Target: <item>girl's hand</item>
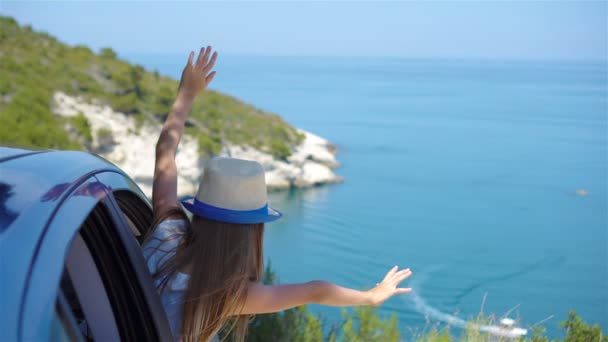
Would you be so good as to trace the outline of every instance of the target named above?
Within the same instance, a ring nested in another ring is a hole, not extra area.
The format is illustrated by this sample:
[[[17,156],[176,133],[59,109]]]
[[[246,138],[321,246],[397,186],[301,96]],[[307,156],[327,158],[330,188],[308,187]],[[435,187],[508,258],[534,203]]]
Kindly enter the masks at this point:
[[[178,99],[188,101],[193,101],[196,96],[204,89],[206,88],[213,79],[216,73],[215,71],[211,71],[217,58],[217,52],[213,52],[211,56],[211,47],[207,46],[206,48],[201,48],[198,57],[193,65],[193,61],[195,55],[192,51],[189,56],[188,62],[183,71],[182,74],[178,91]]]
[[[395,294],[408,293],[413,290],[410,288],[402,288],[396,287],[402,282],[409,277],[412,273],[409,268],[398,271],[398,266],[394,266],[385,276],[381,283],[379,283],[372,289],[368,291],[372,299],[371,304],[375,306],[380,305]]]

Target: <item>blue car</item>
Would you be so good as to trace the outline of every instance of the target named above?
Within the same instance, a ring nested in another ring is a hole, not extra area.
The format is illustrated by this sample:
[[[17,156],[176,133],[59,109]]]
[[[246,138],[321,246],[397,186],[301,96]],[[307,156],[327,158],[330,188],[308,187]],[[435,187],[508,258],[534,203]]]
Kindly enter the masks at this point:
[[[70,151],[32,151],[0,147],[0,341],[168,341],[172,339],[167,319],[145,263],[140,246],[149,230],[152,219],[151,203],[130,177],[108,161],[89,153]]]

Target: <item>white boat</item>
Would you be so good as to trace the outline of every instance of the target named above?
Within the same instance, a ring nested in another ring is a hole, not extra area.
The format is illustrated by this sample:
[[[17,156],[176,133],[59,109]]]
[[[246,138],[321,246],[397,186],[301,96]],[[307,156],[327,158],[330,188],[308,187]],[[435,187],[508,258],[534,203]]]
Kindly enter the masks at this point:
[[[481,326],[479,327],[481,331],[484,331],[494,335],[512,338],[516,338],[527,335],[528,331],[525,329],[515,326],[515,320],[508,318],[502,318],[497,325],[493,325]]]

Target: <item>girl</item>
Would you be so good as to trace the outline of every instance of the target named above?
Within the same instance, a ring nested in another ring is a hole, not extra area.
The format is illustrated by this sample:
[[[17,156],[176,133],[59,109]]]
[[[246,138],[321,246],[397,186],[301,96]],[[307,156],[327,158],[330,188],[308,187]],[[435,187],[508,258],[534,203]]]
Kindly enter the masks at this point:
[[[308,303],[316,303],[334,306],[379,305],[395,294],[411,292],[411,288],[399,288],[398,285],[413,273],[408,269],[400,270],[395,265],[372,290],[360,291],[317,280],[299,284],[267,286],[260,283],[263,270],[262,240],[265,223],[279,218],[281,214],[268,206],[263,169],[259,163],[229,158],[212,158],[205,167],[197,196],[180,203],[194,215],[190,222],[177,199],[177,172],[175,154],[184,129],[184,124],[196,96],[206,88],[216,75],[212,70],[218,54],[209,47],[201,49],[196,60],[192,51],[182,74],[177,97],[162,129],[156,148],[156,158],[152,196],[155,226],[144,245],[144,253],[162,300],[175,340],[192,341],[209,341],[229,319],[233,319],[237,339],[243,341],[250,315],[276,312]]]

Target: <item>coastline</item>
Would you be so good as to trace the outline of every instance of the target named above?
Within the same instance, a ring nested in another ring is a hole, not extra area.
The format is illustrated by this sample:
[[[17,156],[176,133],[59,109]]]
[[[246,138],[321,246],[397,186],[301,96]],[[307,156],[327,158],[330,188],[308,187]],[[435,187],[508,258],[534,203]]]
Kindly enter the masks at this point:
[[[92,134],[89,150],[107,159],[122,169],[134,179],[145,194],[151,197],[155,154],[154,150],[162,125],[146,122],[138,126],[133,118],[102,104],[90,103],[79,97],[73,97],[61,92],[54,92],[51,108],[55,114],[65,117],[74,117],[82,113],[89,123]],[[342,178],[335,174],[333,170],[340,166],[336,159],[337,148],[327,140],[312,133],[298,129],[299,132],[305,135],[305,139],[293,149],[293,153],[285,160],[279,160],[269,154],[249,146],[226,144],[218,155],[258,161],[265,168],[268,190],[281,190],[293,188],[305,188],[325,184],[343,182]],[[207,158],[199,156],[197,139],[184,133],[176,154],[176,162],[179,170],[178,177],[178,196],[191,195],[197,191],[200,177]],[[74,136],[78,133],[67,123],[65,128]]]

